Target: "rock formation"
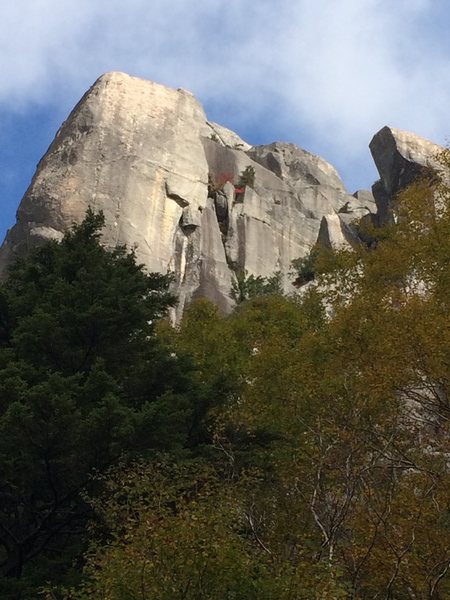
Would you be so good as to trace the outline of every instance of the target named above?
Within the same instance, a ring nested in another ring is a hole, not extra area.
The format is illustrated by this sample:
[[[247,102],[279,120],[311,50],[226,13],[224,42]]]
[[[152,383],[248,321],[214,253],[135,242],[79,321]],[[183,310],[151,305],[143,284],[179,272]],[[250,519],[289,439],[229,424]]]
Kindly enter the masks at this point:
[[[416,179],[425,173],[428,168],[437,169],[441,168],[437,157],[443,148],[432,142],[411,133],[392,128],[386,126],[376,133],[369,145],[375,163],[381,178],[371,187],[376,202],[379,220],[381,224],[389,220],[392,206],[392,201],[398,192],[412,183]]]
[[[172,89],[120,73],[108,73],[100,78],[84,96],[61,127],[48,151],[39,164],[35,175],[18,209],[16,225],[9,231],[0,252],[0,274],[11,260],[42,240],[59,239],[71,224],[82,220],[88,207],[104,212],[107,221],[102,240],[108,246],[123,244],[135,249],[138,259],[149,271],[174,272],[174,291],[179,295],[178,316],[193,298],[201,296],[213,299],[226,312],[233,307],[230,290],[238,272],[270,277],[276,271],[282,272],[284,288],[289,289],[289,273],[292,260],[306,255],[317,240],[336,248],[358,242],[357,232],[351,223],[376,211],[372,193],[364,190],[349,196],[335,169],[324,160],[292,144],[278,143],[252,147],[228,129],[208,121],[199,102],[188,91]],[[427,164],[436,147],[415,136],[385,128],[372,139],[371,149],[382,179],[373,189],[379,212],[385,218],[393,194],[412,178],[410,174],[417,166]],[[255,181],[244,181],[242,174],[247,171]]]

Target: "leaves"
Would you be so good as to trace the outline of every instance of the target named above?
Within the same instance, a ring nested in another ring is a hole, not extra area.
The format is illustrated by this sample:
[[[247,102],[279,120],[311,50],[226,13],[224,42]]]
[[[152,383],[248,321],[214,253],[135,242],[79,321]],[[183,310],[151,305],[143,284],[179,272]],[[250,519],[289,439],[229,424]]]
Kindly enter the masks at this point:
[[[8,277],[0,287],[0,320],[2,326],[0,338],[0,495],[0,566],[6,576],[21,577],[40,560],[44,561],[66,547],[71,536],[80,537],[89,510],[79,493],[86,487],[94,488],[90,478],[94,470],[102,470],[126,453],[185,446],[191,426],[194,389],[186,374],[189,366],[172,358],[169,351],[160,345],[155,334],[155,323],[175,301],[168,289],[170,278],[159,274],[147,274],[133,254],[120,247],[109,252],[99,244],[104,217],[88,211],[85,220],[66,234],[61,243],[51,242],[35,250],[11,267]]]
[[[24,311],[19,320],[5,288],[0,296],[2,350],[0,396],[4,413],[4,447],[0,463],[11,482],[17,465],[25,466],[31,455],[42,458],[13,484],[27,490],[44,475],[41,447],[53,448],[60,461],[54,463],[40,507],[51,501],[52,484],[65,471],[65,484],[80,474],[80,460],[103,467],[126,448],[129,455],[90,482],[90,543],[82,585],[66,590],[66,599],[104,598],[110,600],[141,598],[316,600],[346,598],[442,599],[450,596],[449,490],[450,346],[448,319],[450,291],[449,190],[441,181],[418,182],[398,198],[398,221],[373,234],[371,248],[359,247],[351,252],[321,253],[314,260],[315,284],[296,299],[269,292],[267,279],[242,276],[237,294],[242,301],[232,315],[222,316],[215,305],[205,300],[193,302],[177,330],[160,321],[156,328],[130,324],[132,335],[119,338],[119,351],[97,341],[84,367],[71,370],[79,355],[65,347],[57,328],[77,322],[73,314],[65,320],[58,307],[63,296],[57,283],[54,298],[38,304],[40,312]],[[106,301],[104,310],[91,312],[79,302],[88,319],[105,319],[105,332],[113,338],[118,332],[113,303]],[[60,348],[64,367],[56,367],[50,348]],[[39,354],[34,351],[33,330],[50,335],[39,341]],[[129,454],[138,452],[142,459],[130,464]],[[13,440],[19,440],[26,452],[13,449]],[[17,306],[31,292],[24,286]],[[16,356],[16,338],[24,357]],[[61,423],[70,436],[61,435]]]
[[[281,274],[279,271],[270,277],[255,276],[251,274],[250,275],[246,272],[238,272],[236,276],[236,281],[233,281],[231,292],[230,294],[233,299],[238,304],[255,297],[282,293],[282,285]]]

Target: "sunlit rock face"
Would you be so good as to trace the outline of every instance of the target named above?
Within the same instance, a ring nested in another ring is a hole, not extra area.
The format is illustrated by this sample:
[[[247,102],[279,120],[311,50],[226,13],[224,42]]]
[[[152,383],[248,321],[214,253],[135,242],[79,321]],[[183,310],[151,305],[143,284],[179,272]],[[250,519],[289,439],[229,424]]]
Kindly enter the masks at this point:
[[[289,289],[291,261],[307,254],[321,233],[321,239],[333,247],[344,247],[357,241],[351,227],[353,221],[374,212],[373,196],[365,190],[350,197],[335,169],[323,159],[291,144],[279,143],[252,147],[231,131],[207,120],[203,108],[191,93],[114,72],[103,75],[82,98],[58,132],[53,143],[39,164],[35,175],[18,209],[16,225],[9,231],[0,253],[0,273],[17,256],[44,240],[61,238],[66,229],[83,218],[89,206],[105,214],[106,224],[102,240],[109,248],[121,243],[136,250],[138,260],[149,270],[174,273],[174,290],[179,298],[176,319],[194,297],[212,298],[226,313],[234,306],[229,293],[238,273],[244,271],[254,275],[270,276],[277,271],[282,272],[284,289]],[[371,145],[382,179],[380,186],[387,197],[403,182],[397,161],[406,159],[415,164],[416,154],[407,150],[410,139],[421,139],[407,134],[400,153],[399,132],[393,143],[390,129]],[[254,175],[254,182],[243,184],[239,177],[249,167]],[[428,148],[416,152],[421,159]]]
[[[7,237],[8,250],[16,252],[29,247],[41,238],[56,237],[74,222],[82,221],[88,206],[104,212],[107,224],[102,241],[109,246],[124,243],[137,249],[139,259],[151,270],[166,271],[172,258],[175,234],[184,206],[192,205],[197,210],[205,204],[204,192],[208,170],[200,137],[200,130],[205,118],[202,108],[192,95],[118,73],[110,73],[100,78],[81,100],[58,132],[54,141],[38,166],[36,174],[19,207],[16,225]]]
[[[372,190],[377,206],[380,225],[390,220],[391,216],[392,203],[397,193],[413,183],[418,177],[423,176],[427,169],[441,169],[438,157],[444,148],[412,133],[385,126],[374,135],[369,146],[381,179],[373,185]]]

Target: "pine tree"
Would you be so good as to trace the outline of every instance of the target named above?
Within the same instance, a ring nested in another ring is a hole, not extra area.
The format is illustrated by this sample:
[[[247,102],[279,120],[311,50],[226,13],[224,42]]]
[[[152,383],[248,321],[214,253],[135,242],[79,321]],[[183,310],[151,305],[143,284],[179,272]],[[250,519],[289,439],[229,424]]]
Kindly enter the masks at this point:
[[[168,290],[170,276],[146,272],[133,253],[120,246],[109,252],[100,243],[104,217],[89,210],[84,221],[67,232],[61,243],[52,241],[36,249],[12,266],[0,290],[0,569],[7,578],[32,580],[39,563],[61,558],[76,538],[83,529],[87,509],[79,492],[90,484],[91,473],[103,470],[124,454],[181,448],[186,442],[192,410],[189,393],[188,367],[159,343],[155,335],[155,323],[176,300]],[[0,584],[1,598],[16,597],[9,590],[18,586],[4,580]],[[47,579],[49,570],[44,566],[41,575]],[[57,569],[53,561],[52,575],[58,577]]]

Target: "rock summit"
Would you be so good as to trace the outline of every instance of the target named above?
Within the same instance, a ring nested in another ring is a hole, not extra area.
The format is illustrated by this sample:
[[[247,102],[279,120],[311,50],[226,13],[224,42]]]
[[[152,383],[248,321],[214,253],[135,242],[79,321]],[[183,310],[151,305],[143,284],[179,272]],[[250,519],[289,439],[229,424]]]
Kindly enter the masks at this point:
[[[138,259],[148,270],[174,274],[174,290],[179,298],[177,317],[195,297],[211,298],[225,311],[231,310],[233,303],[230,292],[237,275],[242,272],[265,277],[280,271],[285,289],[289,289],[291,261],[306,255],[318,239],[333,247],[350,246],[358,236],[351,224],[365,215],[382,220],[387,220],[393,196],[413,179],[422,166],[433,166],[439,147],[415,135],[385,127],[374,136],[370,147],[381,178],[371,192],[363,190],[350,196],[333,165],[293,144],[276,142],[268,145],[251,146],[233,132],[208,120],[201,105],[192,94],[182,89],[174,89],[113,71],[100,77],[83,97],[63,124],[42,160],[19,206],[16,224],[8,233],[0,251],[0,273],[16,257],[43,240],[60,239],[67,228],[82,220],[89,206],[104,213],[106,220],[102,243],[110,247],[120,243],[135,249]]]

